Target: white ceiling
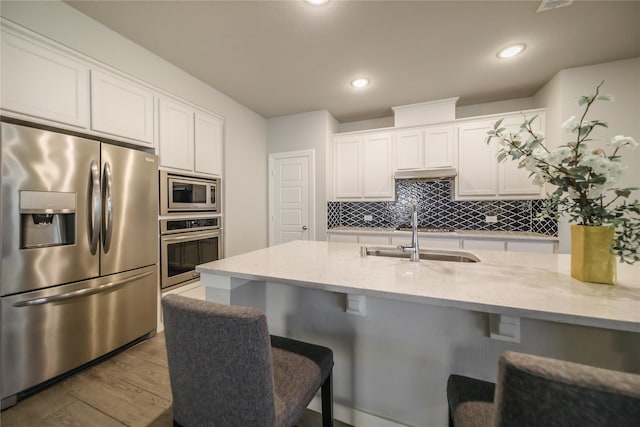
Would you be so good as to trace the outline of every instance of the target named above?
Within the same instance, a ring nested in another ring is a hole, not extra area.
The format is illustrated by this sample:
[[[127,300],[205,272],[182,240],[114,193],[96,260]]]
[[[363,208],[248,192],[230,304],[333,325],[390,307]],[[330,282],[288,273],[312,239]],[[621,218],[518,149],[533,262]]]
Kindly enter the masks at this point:
[[[298,0],[284,1],[66,1],[70,5],[176,65],[267,118],[326,108],[340,123],[389,116],[393,106],[460,96],[458,106],[531,96],[560,69],[640,56],[640,1],[577,1],[569,6],[536,14],[540,1],[355,1],[333,0],[323,7],[315,7]],[[512,42],[524,42],[528,47],[522,56],[509,60],[497,60],[496,51]],[[368,76],[372,82],[369,88],[357,90],[350,87],[348,82],[356,76]]]

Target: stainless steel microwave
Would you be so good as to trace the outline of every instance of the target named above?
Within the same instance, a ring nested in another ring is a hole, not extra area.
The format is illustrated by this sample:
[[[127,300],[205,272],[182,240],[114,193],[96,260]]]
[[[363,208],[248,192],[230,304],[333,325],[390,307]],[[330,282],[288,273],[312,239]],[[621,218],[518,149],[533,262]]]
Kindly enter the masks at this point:
[[[221,190],[220,179],[193,175],[181,174],[160,170],[160,211],[161,215],[165,215],[177,213],[198,212],[221,213],[221,201],[220,194]]]

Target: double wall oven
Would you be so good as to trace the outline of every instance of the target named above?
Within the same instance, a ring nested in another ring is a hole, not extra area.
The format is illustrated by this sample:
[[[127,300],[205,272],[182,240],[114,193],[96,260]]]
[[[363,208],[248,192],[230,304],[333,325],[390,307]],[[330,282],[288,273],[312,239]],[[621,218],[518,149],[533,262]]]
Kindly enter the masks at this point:
[[[214,178],[160,171],[160,246],[161,286],[162,290],[187,284],[199,279],[199,274],[194,270],[197,265],[217,260],[223,257],[221,202],[220,194],[221,190],[220,180]]]

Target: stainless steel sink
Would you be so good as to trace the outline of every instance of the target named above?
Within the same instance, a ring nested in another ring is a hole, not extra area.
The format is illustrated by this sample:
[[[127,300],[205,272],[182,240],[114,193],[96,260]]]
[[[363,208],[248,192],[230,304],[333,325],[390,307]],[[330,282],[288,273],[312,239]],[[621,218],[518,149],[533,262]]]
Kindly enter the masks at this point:
[[[419,250],[419,256],[421,260],[429,260],[455,262],[472,263],[480,262],[480,259],[471,253],[459,251],[437,250]],[[364,247],[363,245],[361,252],[362,256],[382,256],[398,258],[410,258],[410,252],[403,252],[400,248],[386,247]]]

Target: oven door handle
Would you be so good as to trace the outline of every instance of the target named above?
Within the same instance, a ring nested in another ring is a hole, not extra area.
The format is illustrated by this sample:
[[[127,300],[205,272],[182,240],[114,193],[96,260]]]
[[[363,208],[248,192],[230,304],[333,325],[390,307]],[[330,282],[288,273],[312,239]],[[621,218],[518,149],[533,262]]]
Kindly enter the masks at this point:
[[[163,236],[162,239],[165,242],[175,242],[182,241],[197,240],[205,238],[216,237],[220,236],[220,231],[208,231],[210,232],[192,233],[185,233],[184,235],[174,236],[176,235]]]

